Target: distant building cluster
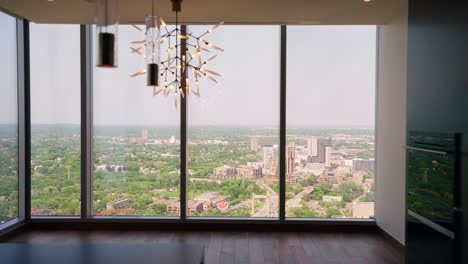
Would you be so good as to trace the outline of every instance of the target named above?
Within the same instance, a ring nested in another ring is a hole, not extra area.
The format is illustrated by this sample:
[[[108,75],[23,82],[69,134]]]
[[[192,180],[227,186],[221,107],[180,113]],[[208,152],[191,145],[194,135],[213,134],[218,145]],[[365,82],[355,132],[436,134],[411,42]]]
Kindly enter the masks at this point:
[[[96,171],[100,171],[115,172],[122,172],[127,171],[127,167],[124,165],[107,165],[103,164],[105,165],[97,165],[96,167]]]
[[[180,145],[180,140],[173,136],[168,139],[150,139],[148,129],[144,128],[141,131],[141,137],[112,137],[111,139],[114,143],[119,144],[129,144],[154,145]],[[226,145],[229,143],[226,141],[215,139],[209,139],[207,140],[189,140],[188,143],[190,145]]]
[[[103,171],[117,173],[121,173],[126,171],[127,169],[125,165],[97,165],[96,167],[96,171]]]
[[[192,214],[196,213],[200,213],[210,208],[216,208],[222,211],[226,211],[229,207],[229,203],[230,195],[222,195],[217,192],[207,192],[195,197],[196,198],[187,201],[187,212]],[[180,199],[164,200],[157,200],[153,199],[153,203],[166,204],[166,212],[170,214],[180,214]]]
[[[225,165],[214,169],[211,178],[216,180],[233,179],[237,179],[238,177],[238,172],[237,168],[232,167],[227,165]]]
[[[374,179],[365,177],[366,172],[373,172],[375,165],[374,159],[366,159],[358,158],[362,149],[356,148],[333,150],[332,139],[328,137],[310,136],[311,137],[291,136],[285,147],[285,167],[287,184],[295,184],[306,181],[311,174],[317,177],[313,180],[319,184],[327,183],[337,185],[346,181],[352,181],[360,184],[365,192],[371,191],[374,185]],[[279,146],[272,144],[259,144],[271,136],[251,136],[250,141],[250,150],[260,156],[261,160],[235,166],[224,165],[214,168],[207,180],[260,179],[268,176],[267,182],[273,182],[278,181],[279,169]],[[229,201],[231,197],[217,192],[206,192],[187,201],[187,213],[192,214],[197,214],[207,210],[216,208],[222,211],[229,210]],[[116,141],[138,143],[149,145],[154,144],[163,144],[172,145],[181,143],[173,136],[164,140],[150,139],[148,129],[144,128],[141,132],[141,138],[116,138]],[[350,203],[347,207],[353,216],[363,218],[373,217],[373,202],[361,202],[357,199]],[[165,204],[167,214],[180,214],[180,199],[165,199],[153,198],[153,204]],[[123,198],[105,204],[108,210],[117,210],[126,208],[129,204],[130,200]],[[188,141],[188,145],[201,145],[205,144],[228,145],[227,141],[217,139]],[[96,171],[122,172],[127,169],[122,165],[98,165]],[[364,140],[359,136],[342,135],[337,137],[335,145],[340,145],[339,141],[351,142],[358,144]],[[340,196],[323,195],[322,202],[342,202],[344,197]],[[142,166],[138,169],[143,175],[159,174],[158,169]],[[174,156],[173,154],[167,153],[162,155]],[[306,141],[304,146],[298,143]]]
[[[212,175],[210,175],[210,179],[216,180],[237,179],[251,179],[260,178],[263,176],[261,164],[257,163],[249,163],[246,165],[241,165],[237,168],[226,165],[219,167],[214,169]]]

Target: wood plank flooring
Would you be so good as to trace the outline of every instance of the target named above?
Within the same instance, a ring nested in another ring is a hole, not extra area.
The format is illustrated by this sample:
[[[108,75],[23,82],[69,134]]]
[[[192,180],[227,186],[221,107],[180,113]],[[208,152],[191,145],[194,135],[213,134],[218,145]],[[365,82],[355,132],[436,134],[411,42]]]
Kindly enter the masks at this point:
[[[203,244],[205,248],[205,259],[207,264],[216,263],[286,263],[291,264],[316,263],[337,264],[346,263],[357,264],[404,263],[403,251],[378,233],[363,234],[359,233],[290,233],[280,232],[276,233],[250,232],[196,232],[126,231],[117,232],[105,231],[25,231],[9,238],[6,242],[46,243],[163,243],[180,242],[190,244]]]

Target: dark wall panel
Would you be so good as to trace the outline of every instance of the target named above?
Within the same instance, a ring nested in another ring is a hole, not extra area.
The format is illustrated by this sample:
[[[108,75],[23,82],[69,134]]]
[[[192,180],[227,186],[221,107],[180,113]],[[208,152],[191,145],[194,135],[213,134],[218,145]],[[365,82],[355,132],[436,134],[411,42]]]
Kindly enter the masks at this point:
[[[411,0],[409,8],[408,81],[408,112],[407,121],[409,130],[416,130],[450,132],[468,132],[468,27],[467,18],[468,10],[466,1],[461,0],[451,1],[421,0]]]
[[[407,130],[456,133],[464,133],[464,154],[461,160],[462,181],[459,186],[462,194],[465,227],[462,231],[463,242],[460,247],[463,256],[459,263],[468,263],[468,234],[468,183],[468,125],[468,1],[464,0],[447,1],[433,0],[409,0],[408,70],[407,119]]]

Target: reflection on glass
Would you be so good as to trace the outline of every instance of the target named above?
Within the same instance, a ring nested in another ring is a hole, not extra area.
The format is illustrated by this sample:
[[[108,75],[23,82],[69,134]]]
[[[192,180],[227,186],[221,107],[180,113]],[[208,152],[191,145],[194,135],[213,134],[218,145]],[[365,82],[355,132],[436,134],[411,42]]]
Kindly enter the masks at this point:
[[[31,59],[31,162],[31,215],[36,216],[80,216],[80,177],[81,173],[80,146],[80,40],[79,25],[64,25],[38,24],[30,23]]]
[[[180,212],[180,139],[179,134],[180,114],[178,109],[174,108],[172,98],[165,97],[161,94],[154,97],[152,87],[146,86],[146,75],[142,75],[131,78],[130,75],[142,69],[146,69],[145,59],[131,52],[129,48],[131,42],[144,39],[144,35],[133,26],[119,26],[119,46],[124,48],[119,49],[119,67],[114,69],[94,68],[93,105],[94,138],[93,143],[93,216],[178,216]],[[161,49],[167,49],[167,45],[162,45]],[[145,27],[139,24],[140,29]]]
[[[286,216],[300,218],[374,218],[374,139],[376,30],[375,26],[289,26],[287,38],[287,120],[286,173]]]
[[[279,116],[279,98],[280,28],[276,26],[221,26],[210,36],[210,40],[225,49],[225,53],[220,53],[215,60],[210,61],[208,69],[225,74],[218,85],[208,79],[200,82],[200,98],[192,94],[188,99],[188,172],[187,215],[197,217],[256,217],[265,218],[278,217],[278,202]],[[206,31],[207,26],[189,26],[188,31],[197,34]],[[213,55],[207,54],[207,59]]]
[[[0,178],[0,225],[17,217],[18,215],[18,141],[17,86],[17,77],[16,34],[16,19],[0,12],[0,75],[0,79],[2,83],[0,86]]]

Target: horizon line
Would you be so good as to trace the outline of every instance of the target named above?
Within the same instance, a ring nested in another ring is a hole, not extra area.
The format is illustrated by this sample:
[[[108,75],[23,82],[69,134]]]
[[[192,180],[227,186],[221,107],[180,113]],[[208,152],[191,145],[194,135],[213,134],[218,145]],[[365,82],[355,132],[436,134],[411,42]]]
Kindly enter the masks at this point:
[[[307,128],[350,128],[371,129],[375,129],[375,126],[367,125],[355,125],[333,124],[328,125],[291,125],[286,129]],[[188,126],[195,126],[218,127],[261,127],[265,128],[278,127],[279,130],[279,124],[272,125],[270,124],[257,125],[235,124],[221,124],[217,125],[209,124],[188,124]],[[169,126],[178,127],[180,124],[160,124],[156,125],[140,124],[96,124],[93,126],[108,126],[119,127],[117,126],[126,127],[154,127]],[[31,123],[31,125],[48,126],[60,125],[69,126],[82,126],[78,123]],[[0,123],[0,125],[4,125],[17,126],[17,123]]]

